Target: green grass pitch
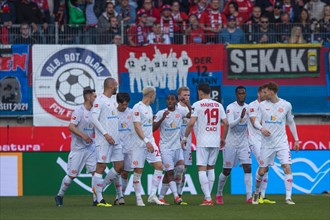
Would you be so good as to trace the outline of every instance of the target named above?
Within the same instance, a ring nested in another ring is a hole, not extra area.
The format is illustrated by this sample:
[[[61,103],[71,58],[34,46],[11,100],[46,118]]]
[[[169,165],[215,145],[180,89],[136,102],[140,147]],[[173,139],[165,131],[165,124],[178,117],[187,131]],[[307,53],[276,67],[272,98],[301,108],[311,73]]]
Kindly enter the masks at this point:
[[[276,219],[276,220],[285,219],[291,220],[296,219],[300,220],[305,219],[309,220],[314,219],[321,220],[323,219],[330,220],[330,197],[326,195],[292,195],[296,205],[284,205],[284,195],[269,195],[269,198],[277,201],[277,204],[271,205],[264,204],[254,205],[245,203],[245,196],[241,195],[225,195],[224,200],[225,204],[220,206],[215,204],[213,207],[200,207],[199,205],[202,201],[202,196],[183,195],[184,200],[190,204],[186,206],[178,206],[173,204],[171,195],[166,197],[166,201],[172,204],[169,206],[157,206],[153,204],[147,204],[147,196],[142,196],[147,207],[135,207],[135,195],[125,197],[126,205],[109,207],[110,208],[92,207],[91,196],[75,196],[69,195],[64,197],[64,207],[56,207],[54,197],[48,196],[0,197],[0,219],[5,220],[10,219],[14,220],[18,219],[31,220],[47,220],[52,219],[67,220],[65,219],[94,220],[110,219],[119,220],[123,219],[140,220],[150,219],[159,220],[167,219],[179,220],[234,219],[261,219],[265,220]],[[109,202],[113,202],[113,196],[105,195],[105,199]]]

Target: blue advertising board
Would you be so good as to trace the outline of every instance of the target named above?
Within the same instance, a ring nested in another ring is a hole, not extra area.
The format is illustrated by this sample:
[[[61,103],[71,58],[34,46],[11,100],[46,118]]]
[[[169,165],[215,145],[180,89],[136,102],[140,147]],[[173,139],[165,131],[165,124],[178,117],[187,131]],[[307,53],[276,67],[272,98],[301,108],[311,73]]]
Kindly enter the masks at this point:
[[[291,153],[292,158],[293,186],[293,194],[318,194],[330,190],[330,150],[307,150],[305,151],[300,151],[296,154],[293,150]],[[268,184],[266,192],[268,194],[285,194],[285,189],[283,180],[284,178],[284,172],[278,160],[276,158],[274,166],[270,167],[269,172]],[[232,170],[231,177],[232,178],[231,185],[231,194],[245,194],[244,175],[242,167],[236,167]],[[253,156],[252,176],[253,174],[253,188],[255,183],[255,175],[257,168],[257,162]]]

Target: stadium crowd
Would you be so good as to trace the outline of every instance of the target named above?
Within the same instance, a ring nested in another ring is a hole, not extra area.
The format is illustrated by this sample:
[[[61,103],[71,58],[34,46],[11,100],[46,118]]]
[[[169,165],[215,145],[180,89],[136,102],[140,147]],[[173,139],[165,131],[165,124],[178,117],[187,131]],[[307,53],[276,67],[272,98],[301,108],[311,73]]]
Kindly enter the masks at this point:
[[[68,44],[115,44],[119,45],[123,43],[134,46],[150,44],[217,43],[233,44],[238,43],[324,43],[330,41],[330,0],[324,0],[178,0],[41,0],[0,0],[0,44],[32,44],[36,43],[43,44],[51,44],[55,43]]]

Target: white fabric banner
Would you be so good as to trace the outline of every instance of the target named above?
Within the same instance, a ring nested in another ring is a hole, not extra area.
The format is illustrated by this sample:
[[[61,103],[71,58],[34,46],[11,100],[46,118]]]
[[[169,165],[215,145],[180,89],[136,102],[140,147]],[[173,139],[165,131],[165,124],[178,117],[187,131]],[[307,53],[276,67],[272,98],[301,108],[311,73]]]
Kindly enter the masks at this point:
[[[105,78],[112,77],[118,81],[118,66],[117,49],[116,45],[35,45],[32,47],[33,89],[33,122],[34,126],[68,126],[73,110],[78,106],[83,103],[83,89],[89,87],[96,90],[97,94],[103,93],[103,83]]]

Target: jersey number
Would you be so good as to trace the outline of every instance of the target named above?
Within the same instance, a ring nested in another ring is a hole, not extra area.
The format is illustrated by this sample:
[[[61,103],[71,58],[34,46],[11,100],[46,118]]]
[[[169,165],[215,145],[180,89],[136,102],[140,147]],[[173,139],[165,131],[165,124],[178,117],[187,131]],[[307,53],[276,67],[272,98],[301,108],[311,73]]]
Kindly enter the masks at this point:
[[[217,108],[213,108],[211,109],[206,109],[204,113],[205,115],[206,113],[207,119],[207,125],[211,125],[214,126],[218,124],[219,120],[219,112]]]

